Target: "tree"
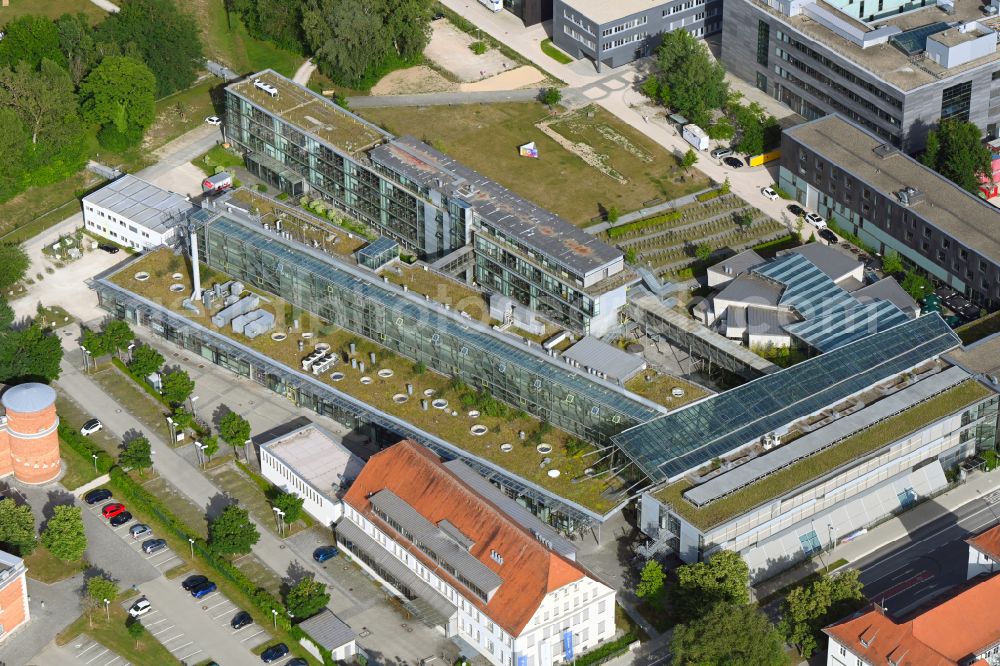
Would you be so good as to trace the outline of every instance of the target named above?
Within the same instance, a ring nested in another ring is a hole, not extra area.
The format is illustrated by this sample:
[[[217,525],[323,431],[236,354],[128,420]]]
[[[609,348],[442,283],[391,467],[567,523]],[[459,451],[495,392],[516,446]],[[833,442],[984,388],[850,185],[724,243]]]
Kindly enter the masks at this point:
[[[302,30],[302,15],[304,0],[233,0],[231,9],[239,14],[249,34],[258,39],[268,40],[287,50],[302,52],[304,48],[305,36]]]
[[[683,169],[688,170],[696,164],[698,160],[698,156],[693,149],[689,148],[680,160],[680,165]]]
[[[617,223],[620,217],[620,211],[617,207],[612,205],[607,211],[606,218],[609,223],[613,224]]]
[[[780,620],[778,627],[788,642],[796,646],[803,658],[808,659],[818,645],[822,628],[834,620],[856,609],[857,605],[864,600],[859,570],[847,570],[832,576],[823,576],[808,585],[799,586],[790,591],[784,601]]]
[[[789,662],[780,633],[757,607],[742,604],[720,603],[708,609],[702,618],[676,626],[671,644],[674,666],[701,666],[716,665],[737,666],[786,666]]]
[[[129,364],[130,370],[138,377],[144,378],[158,371],[162,366],[164,362],[164,357],[157,350],[150,346],[146,345],[141,345],[133,349],[132,358]]]
[[[17,505],[13,499],[5,498],[0,501],[0,542],[5,550],[12,551],[21,558],[30,554],[35,546],[35,519],[29,505]]]
[[[677,569],[678,582],[671,595],[671,600],[678,617],[685,621],[700,617],[713,606],[720,603],[744,605],[749,602],[748,582],[750,569],[738,553],[727,550],[721,550],[712,556],[710,560],[682,566]]]
[[[682,28],[663,35],[663,41],[657,50],[652,76],[655,82],[643,86],[644,91],[658,101],[669,105],[694,123],[704,126],[709,124],[711,110],[721,108],[728,98],[728,88],[723,67],[711,56],[706,45]]]
[[[90,329],[84,329],[81,341],[81,346],[95,358],[102,356],[109,353],[108,340],[101,332],[94,331]]]
[[[326,584],[319,582],[311,575],[303,578],[289,590],[286,596],[286,605],[290,613],[296,618],[302,620],[309,618],[319,612],[326,606],[330,599]]]
[[[6,301],[0,296],[0,335],[2,335],[4,329],[8,328],[13,324],[15,317],[13,310]]]
[[[250,552],[251,548],[259,540],[260,536],[256,526],[250,521],[248,511],[235,504],[230,504],[209,525],[209,545],[216,552],[222,554],[244,554]]]
[[[0,244],[0,290],[5,290],[20,281],[26,273],[30,263],[28,256],[20,245],[8,243]],[[8,154],[4,154],[4,159],[15,156]]]
[[[140,618],[129,617],[126,622],[126,628],[129,635],[131,637],[135,640],[135,647],[138,649],[140,641],[146,632],[146,630],[140,619]]]
[[[124,449],[119,455],[118,463],[122,468],[137,470],[142,476],[142,470],[150,468],[153,465],[151,444],[146,437],[135,437],[126,444]]]
[[[973,123],[954,119],[941,121],[937,129],[932,129],[928,135],[928,145],[923,158],[924,164],[973,194],[979,191],[980,178],[992,172],[991,153],[988,147],[982,142],[979,127]]]
[[[15,112],[9,108],[0,108],[0,127],[4,127],[4,132],[0,133],[0,155],[4,155],[4,169],[0,170],[0,201],[5,201],[23,189],[23,179],[28,166],[28,160],[31,149],[30,138],[24,124]],[[4,267],[4,262],[0,258],[0,267]]]
[[[210,461],[217,452],[218,452],[219,446],[218,436],[209,435],[204,437],[201,442],[204,447],[204,456],[205,454]]]
[[[712,246],[706,242],[702,242],[695,247],[695,255],[698,260],[702,262],[707,262],[711,258],[713,251]]]
[[[130,0],[122,5],[120,11],[109,16],[99,27],[99,36],[114,42],[120,47],[123,55],[129,55],[131,51],[137,54],[153,74],[157,83],[156,97],[162,97],[189,87],[194,83],[203,58],[202,47],[195,18],[187,13],[180,10],[174,0]]]
[[[135,340],[135,335],[128,324],[124,321],[119,319],[112,319],[105,324],[102,332],[108,352],[114,352],[120,355],[120,352],[128,347]]]
[[[19,62],[12,68],[0,68],[0,106],[13,109],[30,132],[32,145],[58,143],[64,133],[66,123],[79,120],[77,114],[78,103],[69,74],[52,60],[43,59],[38,69],[26,61]]]
[[[195,384],[186,371],[179,369],[175,369],[164,376],[162,380],[162,393],[165,399],[172,404],[178,405],[184,402],[192,394]]]
[[[22,380],[48,382],[58,378],[60,371],[60,364],[63,352],[60,341],[56,336],[45,333],[37,322],[22,330],[0,332],[0,382],[8,382]]]
[[[304,503],[304,498],[298,496],[293,493],[279,491],[274,495],[271,504],[283,512],[283,519],[286,524],[292,524],[301,517]]]
[[[28,14],[7,22],[4,28],[4,37],[0,42],[0,65],[13,66],[19,62],[26,62],[32,68],[37,68],[44,58],[66,67],[65,58],[60,48],[59,32],[54,22],[46,17]]]
[[[119,588],[116,582],[104,576],[94,576],[87,580],[87,592],[89,597],[94,600],[103,604],[105,600],[114,601],[119,593]]]
[[[547,87],[542,90],[539,96],[539,101],[546,106],[552,107],[560,103],[562,99],[562,93],[557,87]]]
[[[228,411],[221,419],[219,423],[220,437],[235,449],[243,445],[250,438],[251,428],[250,423],[236,412]]]
[[[94,37],[94,32],[86,15],[82,13],[70,14],[66,13],[54,22],[59,35],[59,48],[66,60],[68,71],[74,83],[79,84],[89,71],[99,57]]]
[[[639,583],[636,588],[635,593],[637,597],[651,601],[659,599],[664,591],[665,574],[661,564],[654,559],[650,559],[646,563],[641,571]]]
[[[889,249],[884,255],[882,263],[882,269],[885,274],[890,275],[897,273],[903,272],[905,269],[899,254],[896,250]]]
[[[144,62],[125,57],[106,57],[90,73],[80,86],[82,116],[87,120],[101,125],[106,135],[111,132],[117,133],[127,145],[137,143],[155,118],[155,107],[156,79]]]
[[[904,291],[908,294],[915,300],[919,302],[926,296],[934,291],[933,284],[925,277],[913,271],[908,271],[905,276],[900,285]]]
[[[41,535],[42,544],[55,556],[64,561],[77,561],[82,558],[87,546],[87,540],[82,519],[80,507],[69,505],[59,505],[54,508],[53,516],[49,519],[46,526]]]

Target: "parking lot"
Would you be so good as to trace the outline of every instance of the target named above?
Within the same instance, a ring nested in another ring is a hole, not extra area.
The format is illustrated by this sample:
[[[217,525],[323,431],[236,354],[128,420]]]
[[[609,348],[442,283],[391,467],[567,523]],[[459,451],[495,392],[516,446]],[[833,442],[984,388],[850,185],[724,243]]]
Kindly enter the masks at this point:
[[[127,661],[107,648],[86,636],[80,636],[81,642],[74,645],[74,656],[79,663],[89,666],[130,666],[130,662]]]

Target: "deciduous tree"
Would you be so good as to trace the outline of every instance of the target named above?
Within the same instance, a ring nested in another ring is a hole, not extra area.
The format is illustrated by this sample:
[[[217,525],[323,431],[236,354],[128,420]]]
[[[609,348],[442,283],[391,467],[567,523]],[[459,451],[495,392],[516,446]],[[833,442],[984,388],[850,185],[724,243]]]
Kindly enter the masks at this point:
[[[5,550],[12,551],[20,557],[24,557],[30,554],[35,546],[35,519],[29,505],[19,505],[9,498],[5,498],[0,501],[0,542]]]
[[[32,14],[28,14],[7,22],[3,29],[5,34],[0,43],[0,65],[12,66],[20,62],[27,62],[31,68],[37,68],[43,59],[49,59],[64,67],[66,62],[60,47],[59,31],[53,21],[45,17]]]
[[[664,583],[666,577],[661,564],[654,559],[650,559],[645,564],[640,574],[640,580],[635,592],[637,597],[651,601],[659,599],[664,591]]]
[[[140,345],[133,350],[132,357],[129,367],[132,372],[139,377],[144,378],[158,371],[162,366],[164,362],[164,357],[155,349],[147,345]]]
[[[106,57],[90,73],[80,86],[81,106],[84,118],[101,126],[105,134],[115,133],[124,138],[125,142],[141,139],[143,133],[155,119],[155,108],[156,78],[143,62],[126,57]]]
[[[663,41],[657,50],[651,78],[654,83],[648,83],[642,88],[648,95],[669,106],[699,125],[707,126],[710,119],[710,112],[721,107],[727,100],[728,88],[723,67],[712,57],[703,41],[695,38],[687,30],[679,29],[663,35]]]
[[[195,384],[186,371],[179,369],[175,369],[164,376],[162,380],[162,393],[165,399],[172,404],[178,405],[184,402],[192,394]]]
[[[286,605],[289,612],[293,614],[296,619],[303,620],[309,618],[322,610],[330,600],[330,596],[326,590],[327,586],[317,580],[312,576],[306,576],[290,589],[286,597]]]
[[[711,665],[742,666],[786,666],[789,662],[780,633],[770,622],[766,616],[754,606],[743,604],[719,603],[707,609],[703,616],[676,627],[671,644],[674,666],[706,666]]]
[[[82,558],[87,546],[87,540],[82,519],[80,507],[68,505],[60,505],[55,507],[53,513],[41,535],[42,544],[56,557],[64,561],[76,561]]]
[[[142,470],[152,467],[152,451],[150,441],[145,437],[135,437],[126,444],[124,449],[119,455],[119,465],[124,468],[138,470],[142,476]]]
[[[209,546],[216,552],[222,554],[244,554],[250,552],[251,548],[259,540],[260,536],[256,526],[250,521],[248,511],[235,504],[230,504],[209,525]]]
[[[66,60],[68,71],[74,83],[79,84],[96,62],[99,56],[94,37],[94,32],[86,15],[82,13],[70,14],[66,13],[54,22],[59,35],[59,47]]]
[[[45,333],[37,323],[22,330],[0,332],[0,382],[9,382],[17,380],[49,382],[59,377],[60,365],[63,351],[59,340],[56,336]]]
[[[900,257],[896,250],[887,250],[883,258],[882,267],[883,272],[888,275],[905,271],[904,270],[904,266]]]
[[[19,245],[4,242],[0,247],[0,290],[4,290],[20,281],[24,277],[29,265],[29,259],[23,248]],[[0,134],[7,132],[5,128]],[[7,154],[3,154],[6,161]]]
[[[219,423],[219,429],[220,435],[224,441],[231,445],[234,449],[243,445],[250,438],[251,428],[250,423],[236,412],[228,411],[221,419]]]
[[[777,628],[784,634],[786,640],[797,647],[802,657],[808,659],[819,644],[822,628],[842,615],[855,609],[864,598],[862,593],[863,585],[860,581],[860,570],[847,570],[831,576],[823,576],[809,584],[797,587],[790,591],[783,603],[782,616]]]
[[[970,122],[951,119],[942,121],[937,128],[929,132],[927,146],[923,159],[925,165],[935,170],[964,189],[974,193],[978,191],[981,176],[992,173],[991,154],[989,148],[983,144],[979,127]]]
[[[138,649],[140,641],[147,631],[139,618],[129,617],[126,623],[127,634],[135,640],[135,647]]]
[[[283,519],[286,524],[292,524],[301,517],[304,503],[304,498],[298,496],[293,493],[284,492],[280,490],[273,495],[271,502],[273,506],[283,512]]]
[[[102,335],[106,341],[106,345],[109,352],[114,352],[119,354],[129,346],[135,340],[135,335],[127,322],[119,319],[111,319],[104,324]]]
[[[747,565],[738,553],[727,550],[721,550],[711,557],[708,561],[685,565],[677,569],[678,584],[672,589],[671,600],[676,613],[683,621],[700,617],[713,606],[721,603],[743,605],[749,603],[749,570]]]

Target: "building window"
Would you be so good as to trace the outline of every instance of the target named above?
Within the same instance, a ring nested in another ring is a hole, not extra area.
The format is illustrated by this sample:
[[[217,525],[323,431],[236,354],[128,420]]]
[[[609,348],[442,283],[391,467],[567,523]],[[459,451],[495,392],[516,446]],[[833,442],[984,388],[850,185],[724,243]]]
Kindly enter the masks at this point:
[[[901,509],[906,509],[913,505],[916,502],[917,496],[913,488],[907,488],[897,494]]]
[[[757,71],[756,76],[756,87],[763,92],[767,93],[767,77],[763,74]]]
[[[941,120],[957,119],[963,121],[968,121],[969,117],[972,82],[970,81],[955,85],[945,89],[942,95]]]
[[[758,20],[758,25],[757,44],[756,57],[758,64],[767,67],[768,65],[769,24],[762,20]]]
[[[821,550],[821,545],[815,530],[811,530],[811,531],[799,537],[802,549],[806,555],[810,555],[815,552]]]

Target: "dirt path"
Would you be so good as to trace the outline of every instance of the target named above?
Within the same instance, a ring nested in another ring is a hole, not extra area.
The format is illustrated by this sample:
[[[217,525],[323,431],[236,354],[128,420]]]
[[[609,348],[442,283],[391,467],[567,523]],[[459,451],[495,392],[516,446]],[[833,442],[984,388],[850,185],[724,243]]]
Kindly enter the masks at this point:
[[[304,86],[307,85],[312,74],[315,70],[316,66],[311,59],[307,60],[298,68],[293,77],[294,82]]]
[[[510,70],[504,71],[488,78],[475,82],[459,84],[458,90],[464,92],[502,91],[519,89],[545,81],[545,75],[534,66],[526,65]]]

